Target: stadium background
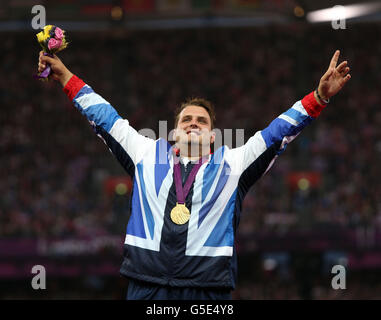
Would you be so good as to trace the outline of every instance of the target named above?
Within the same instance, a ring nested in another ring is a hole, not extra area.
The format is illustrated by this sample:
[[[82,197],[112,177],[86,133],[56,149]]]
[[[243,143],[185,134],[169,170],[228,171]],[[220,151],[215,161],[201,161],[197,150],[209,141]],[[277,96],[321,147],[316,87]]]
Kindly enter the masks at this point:
[[[56,1],[4,0],[0,10],[1,60],[0,97],[0,299],[124,299],[127,283],[118,273],[122,258],[122,247],[128,216],[130,181],[116,161],[79,112],[74,109],[57,83],[36,81],[31,76],[36,73],[39,48],[31,25],[33,4],[42,4],[46,7],[47,24],[56,24],[67,30],[71,44],[60,56],[71,71],[81,77],[112,104],[136,129],[151,128],[157,133],[159,120],[167,120],[171,130],[174,109],[188,96],[202,96],[214,102],[217,109],[217,128],[244,129],[245,140],[317,86],[336,48],[341,50],[341,60],[349,60],[352,78],[346,88],[335,97],[319,118],[292,143],[277,161],[270,172],[252,188],[245,200],[237,240],[239,268],[238,285],[232,296],[236,299],[381,299],[381,293],[381,168],[381,110],[380,105],[381,29],[380,12],[346,21],[346,29],[334,30],[330,22],[314,24],[308,22],[306,16],[309,11],[354,1],[324,1],[196,0]],[[346,290],[333,290],[331,267],[336,264],[347,266]],[[47,289],[36,291],[31,286],[33,265],[43,265],[46,269]]]

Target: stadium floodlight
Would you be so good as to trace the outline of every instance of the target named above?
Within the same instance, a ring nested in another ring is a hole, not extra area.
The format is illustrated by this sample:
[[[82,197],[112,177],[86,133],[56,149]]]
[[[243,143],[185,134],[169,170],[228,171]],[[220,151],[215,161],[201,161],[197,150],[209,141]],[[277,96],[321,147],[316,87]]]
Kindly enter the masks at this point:
[[[381,2],[373,2],[371,3],[356,4],[341,6],[343,5],[338,5],[333,7],[314,11],[308,13],[306,17],[307,21],[314,23],[322,22],[339,20],[344,19],[349,19],[358,17],[374,13],[381,9]]]

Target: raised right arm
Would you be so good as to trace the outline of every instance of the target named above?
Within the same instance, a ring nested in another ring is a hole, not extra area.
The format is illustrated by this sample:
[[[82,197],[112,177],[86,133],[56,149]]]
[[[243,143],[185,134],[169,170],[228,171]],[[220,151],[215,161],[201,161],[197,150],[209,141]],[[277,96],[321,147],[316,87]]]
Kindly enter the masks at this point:
[[[131,158],[134,165],[141,161],[146,151],[154,148],[155,141],[140,134],[133,128],[129,125],[129,121],[121,118],[115,109],[89,86],[79,78],[71,73],[57,56],[51,57],[44,56],[40,52],[39,67],[39,72],[45,68],[46,63],[50,63],[53,74],[50,76],[55,80],[59,81],[63,87],[63,90],[76,107],[88,120],[95,129],[96,132],[108,146],[124,167],[128,169],[126,166]]]

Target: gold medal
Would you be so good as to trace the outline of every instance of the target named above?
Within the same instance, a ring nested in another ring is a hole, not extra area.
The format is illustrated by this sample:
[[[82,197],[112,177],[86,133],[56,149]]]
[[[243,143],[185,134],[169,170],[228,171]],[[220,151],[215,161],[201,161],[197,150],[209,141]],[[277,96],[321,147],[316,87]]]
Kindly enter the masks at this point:
[[[190,218],[190,212],[186,206],[184,205],[186,204],[181,204],[177,203],[175,207],[171,210],[170,216],[172,221],[177,224],[180,225],[182,225],[188,222]]]
[[[181,175],[180,160],[174,161],[174,168],[173,170],[177,201],[176,206],[171,210],[170,215],[171,220],[176,224],[181,225],[185,224],[189,221],[190,217],[190,212],[185,205],[186,198],[195,179],[197,173],[203,163],[207,161],[207,157],[202,157],[201,161],[193,165],[193,167],[185,181],[184,187],[183,184]]]

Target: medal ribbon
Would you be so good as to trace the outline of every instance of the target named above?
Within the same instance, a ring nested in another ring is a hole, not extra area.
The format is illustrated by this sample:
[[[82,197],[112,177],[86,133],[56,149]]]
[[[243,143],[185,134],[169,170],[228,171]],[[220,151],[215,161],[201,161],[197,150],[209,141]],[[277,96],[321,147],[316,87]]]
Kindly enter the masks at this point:
[[[51,72],[51,68],[50,64],[46,64],[46,68],[39,74],[38,75],[34,75],[34,78],[37,79],[43,79],[47,78],[50,74]],[[52,57],[53,59],[53,55],[49,54],[45,52],[43,55],[46,56]]]
[[[208,156],[204,157],[202,157],[193,167],[190,173],[185,182],[184,187],[182,185],[181,172],[180,165],[179,161],[175,161],[174,166],[174,174],[177,200],[178,204],[185,204],[185,200],[190,190],[190,188],[192,184],[195,179],[196,175],[202,164],[206,162],[208,158]]]

